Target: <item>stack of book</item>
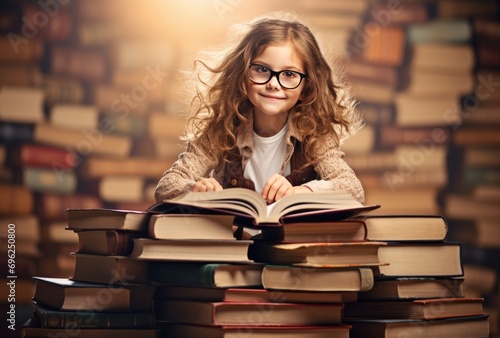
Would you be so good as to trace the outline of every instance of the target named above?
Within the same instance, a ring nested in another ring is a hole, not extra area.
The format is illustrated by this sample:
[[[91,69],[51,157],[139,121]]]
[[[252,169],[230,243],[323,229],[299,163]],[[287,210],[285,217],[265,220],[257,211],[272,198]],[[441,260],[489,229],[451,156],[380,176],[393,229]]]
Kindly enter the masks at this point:
[[[382,235],[376,239],[387,241],[387,245],[379,248],[379,259],[389,264],[377,267],[373,289],[359,294],[359,302],[345,305],[344,320],[352,326],[351,337],[389,337],[403,334],[408,337],[438,336],[443,337],[489,337],[489,321],[483,307],[483,298],[465,296],[460,244],[446,241],[448,223],[444,217],[435,215],[366,215],[362,217],[366,223],[368,233]],[[385,230],[385,233],[378,233],[377,229]]]
[[[76,262],[71,278],[43,277],[35,276],[36,287],[33,297],[34,314],[23,330],[25,337],[34,337],[64,334],[68,332],[78,332],[79,337],[108,337],[112,336],[147,337],[156,337],[157,333],[153,301],[155,287],[148,284],[147,273],[147,264],[134,261],[127,257],[131,250],[131,238],[143,236],[146,231],[150,215],[146,212],[91,208],[87,209],[67,209],[67,232],[73,233],[78,238],[76,252],[72,253]],[[65,252],[68,257],[71,252]]]
[[[270,239],[279,236],[281,219],[288,217],[286,207],[300,201],[304,205],[295,206],[298,211],[311,210],[305,199],[284,198],[274,211],[285,210],[281,216],[274,216],[266,212],[265,201],[254,191],[235,188],[216,193],[188,193],[180,198],[156,204],[150,211],[160,213],[151,215],[149,239],[135,239],[131,257],[150,260],[150,281],[159,285],[156,300],[157,320],[161,329],[168,337],[186,337],[205,336],[222,337],[228,334],[249,334],[261,337],[274,336],[287,337],[296,335],[316,337],[349,337],[349,326],[340,323],[343,304],[357,299],[357,291],[369,289],[373,282],[373,276],[369,266],[377,262],[377,244],[361,245],[353,244],[345,250],[335,243],[310,243],[287,251],[283,256],[285,263],[267,264],[265,260],[275,256],[264,252]],[[328,194],[319,194],[316,202],[324,203],[323,211],[343,215],[370,209],[345,198],[344,193]],[[317,250],[324,250],[321,257],[332,257],[331,268],[318,268],[316,262],[307,267],[290,265],[302,261],[305,257],[300,258],[307,250],[312,257]],[[358,222],[346,222],[346,226],[340,226],[332,235],[357,236],[360,231]],[[302,214],[302,221],[296,224],[305,229],[313,229],[314,216]],[[247,240],[250,231],[246,227],[260,229],[261,233]],[[366,254],[365,259],[349,258],[349,251],[354,251],[356,256]],[[349,263],[365,263],[367,268],[352,267]],[[322,229],[331,228],[323,222],[317,222]],[[306,224],[304,217],[312,221]],[[331,250],[340,252],[332,255]]]

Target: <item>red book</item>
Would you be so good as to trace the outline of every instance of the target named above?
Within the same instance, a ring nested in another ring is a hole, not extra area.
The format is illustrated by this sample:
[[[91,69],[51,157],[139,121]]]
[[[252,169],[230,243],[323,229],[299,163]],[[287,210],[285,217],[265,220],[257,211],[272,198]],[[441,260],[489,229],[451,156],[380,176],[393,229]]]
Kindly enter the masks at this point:
[[[33,144],[24,144],[13,149],[10,156],[9,160],[12,165],[20,166],[24,167],[28,166],[52,168],[56,170],[73,170],[78,164],[78,159],[75,154],[65,149],[50,146]]]

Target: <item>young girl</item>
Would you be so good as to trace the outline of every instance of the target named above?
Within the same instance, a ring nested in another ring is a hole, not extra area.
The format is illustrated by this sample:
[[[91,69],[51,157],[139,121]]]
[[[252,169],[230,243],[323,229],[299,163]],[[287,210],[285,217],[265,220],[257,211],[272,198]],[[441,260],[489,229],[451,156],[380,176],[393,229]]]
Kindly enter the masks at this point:
[[[182,153],[172,167],[165,172],[157,185],[155,196],[157,201],[172,198],[190,190],[195,192],[214,191],[235,187],[244,187],[258,191],[269,204],[293,193],[344,189],[360,202],[364,202],[364,191],[355,174],[343,159],[344,154],[339,148],[341,141],[361,125],[354,111],[354,102],[349,96],[346,89],[335,82],[331,69],[321,52],[315,37],[307,27],[298,21],[268,18],[255,21],[236,47],[215,68],[197,61],[213,75],[213,81],[210,85],[205,81],[200,80],[207,90],[197,90],[191,105],[192,115],[189,121],[191,128],[186,151]]]

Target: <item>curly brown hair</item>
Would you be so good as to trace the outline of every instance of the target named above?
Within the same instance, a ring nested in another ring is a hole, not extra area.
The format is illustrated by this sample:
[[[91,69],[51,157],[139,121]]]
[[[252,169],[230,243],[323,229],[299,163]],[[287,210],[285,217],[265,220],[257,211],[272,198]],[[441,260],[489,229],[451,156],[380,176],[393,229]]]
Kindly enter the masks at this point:
[[[210,80],[203,79],[199,72],[196,79],[202,86],[195,89],[195,95],[191,102],[191,116],[188,121],[190,136],[203,140],[215,154],[222,154],[236,147],[237,136],[235,132],[239,124],[248,123],[253,106],[247,97],[246,88],[248,81],[248,68],[253,59],[261,53],[268,45],[277,45],[288,41],[292,42],[303,60],[307,77],[302,93],[302,98],[289,112],[289,120],[302,135],[302,142],[308,163],[313,163],[318,154],[314,150],[321,148],[316,146],[325,135],[333,135],[339,145],[344,137],[355,132],[359,127],[361,121],[355,111],[355,103],[349,93],[349,88],[337,78],[334,82],[334,72],[324,57],[316,39],[310,29],[300,21],[269,18],[259,18],[250,24],[250,29],[233,49],[213,68],[200,60],[195,61],[195,66],[200,66],[211,75]]]

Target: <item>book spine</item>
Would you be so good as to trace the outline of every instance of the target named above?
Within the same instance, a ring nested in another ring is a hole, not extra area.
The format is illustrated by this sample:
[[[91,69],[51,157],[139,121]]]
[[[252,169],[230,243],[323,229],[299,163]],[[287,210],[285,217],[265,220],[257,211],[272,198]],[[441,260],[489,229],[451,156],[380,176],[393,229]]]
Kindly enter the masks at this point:
[[[76,167],[77,161],[73,154],[66,150],[44,146],[39,146],[30,144],[26,144],[21,147],[19,151],[19,160],[16,164],[23,166],[35,166],[40,167],[55,168],[63,170],[66,169],[71,169]]]
[[[97,51],[82,49],[59,47],[52,47],[50,59],[50,66],[51,72],[56,73],[74,76],[84,81],[94,82],[104,80],[107,75],[106,71],[107,67],[103,54]]]
[[[33,209],[34,203],[34,198],[32,193],[29,189],[25,187],[20,185],[4,184],[0,184],[0,189],[2,192],[0,195],[0,215],[26,215],[31,213]]]
[[[23,182],[25,186],[34,191],[45,192],[65,193],[67,194],[75,192],[77,187],[77,179],[76,174],[72,172],[56,173],[52,170],[32,167],[28,167],[23,170]]]
[[[438,20],[431,23],[431,22],[420,25],[412,25],[408,27],[408,40],[412,43],[440,43],[444,42],[447,43],[460,43],[467,42],[471,39],[472,33],[471,27],[468,21],[464,20]]]
[[[44,45],[43,40],[34,38],[32,39],[27,39],[21,43],[12,44],[7,35],[3,35],[5,36],[0,36],[0,49],[3,53],[0,53],[0,62],[16,62],[25,64],[34,62],[40,60],[44,50]]]
[[[125,256],[131,253],[133,247],[133,243],[132,238],[138,237],[138,234],[126,232],[110,231],[106,232],[107,239],[107,243],[108,251],[107,255],[120,255]]]
[[[173,285],[187,286],[212,288],[216,287],[214,277],[219,264],[202,264],[204,265],[184,263],[180,264],[172,263],[154,263],[150,269],[150,277],[151,281]]]
[[[0,124],[0,141],[8,143],[28,142],[33,141],[34,129],[34,123],[14,123],[4,122]]]
[[[444,140],[449,140],[451,136],[451,130],[447,128],[442,128],[438,129],[433,127],[415,128],[398,127],[394,125],[383,125],[380,127],[379,142],[378,146],[382,148],[389,148],[396,147],[401,144],[416,144],[428,140],[436,142],[435,138],[439,137],[439,141]]]
[[[76,312],[63,311],[39,310],[37,313],[42,328],[78,328],[82,329],[95,328],[132,328],[136,329],[143,328],[151,328],[155,327],[155,316],[153,312],[101,312],[94,312],[74,311]]]
[[[45,94],[45,99],[49,104],[64,103],[71,103],[75,104],[82,103],[86,97],[86,93],[83,84],[79,81],[73,78],[69,77],[62,77],[48,76],[43,79],[42,86],[44,90]]]

